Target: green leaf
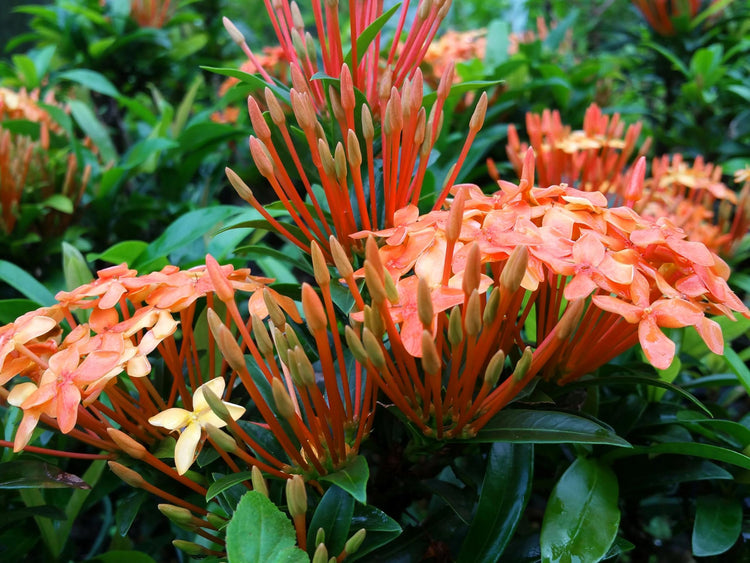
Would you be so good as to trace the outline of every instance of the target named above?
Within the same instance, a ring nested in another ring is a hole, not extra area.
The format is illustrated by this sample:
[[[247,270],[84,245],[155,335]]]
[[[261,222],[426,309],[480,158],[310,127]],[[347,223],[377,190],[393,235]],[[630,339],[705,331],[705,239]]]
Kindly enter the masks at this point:
[[[177,147],[178,143],[169,139],[159,137],[157,138],[150,138],[144,139],[133,145],[123,159],[121,165],[124,169],[129,170],[139,166],[151,158],[157,157],[162,151]]]
[[[53,305],[56,301],[52,293],[45,287],[25,271],[14,264],[0,259],[0,279],[30,299],[43,306],[48,306]]]
[[[16,319],[24,314],[37,308],[39,304],[34,301],[27,299],[5,299],[0,301],[0,324],[8,324],[14,322]]]
[[[145,553],[139,551],[119,550],[113,550],[99,555],[96,557],[87,561],[102,563],[156,563],[154,559]]]
[[[340,487],[352,495],[355,499],[364,504],[366,503],[366,488],[369,477],[369,469],[366,459],[362,456],[358,456],[344,468],[336,472],[325,476],[321,476],[319,480],[332,483]]]
[[[142,490],[132,491],[127,497],[121,499],[115,512],[115,523],[117,532],[122,538],[127,534],[148,494]]]
[[[505,549],[519,522],[529,498],[533,475],[533,445],[504,443],[494,443],[489,453],[487,465],[477,510],[461,548],[458,558],[458,563],[494,563]]]
[[[255,75],[244,72],[234,68],[223,68],[217,67],[201,66],[200,68],[207,71],[226,76],[234,77],[251,86],[253,91],[262,91],[267,87],[278,97],[288,103],[290,103],[290,96],[289,91],[281,87],[274,83],[269,83],[260,77]]]
[[[234,473],[220,478],[210,485],[206,493],[206,501],[209,501],[225,490],[245,481],[250,481],[252,474],[249,470],[244,472]]]
[[[50,208],[66,214],[72,214],[74,210],[73,204],[70,198],[62,194],[55,194],[41,202],[41,206]]]
[[[359,60],[382,29],[395,12],[401,7],[402,3],[399,2],[377,18],[365,29],[357,36],[356,43],[357,56]],[[352,55],[351,50],[345,56],[344,62],[351,68],[352,66]]]
[[[647,42],[643,42],[644,47],[653,49],[669,60],[674,66],[678,70],[687,78],[691,76],[688,68],[683,61],[680,60],[679,57],[665,47],[655,43]]]
[[[14,460],[0,463],[0,489],[28,489],[51,488],[73,488],[88,489],[91,487],[84,481],[75,475],[63,471],[59,468],[44,462],[33,460]]]
[[[69,100],[68,103],[73,117],[86,135],[90,138],[93,143],[99,150],[104,162],[108,162],[116,160],[117,154],[113,144],[105,128],[97,119],[91,110],[86,104],[79,100]]]
[[[291,521],[265,496],[255,491],[250,491],[242,497],[232,518],[227,526],[226,541],[227,556],[230,563],[309,563],[309,559],[305,552],[295,546],[295,532]]]
[[[614,541],[619,527],[620,513],[617,505],[618,499],[618,485],[616,477],[611,469],[597,461],[579,457],[565,472],[552,490],[543,519],[540,538],[542,562],[567,562],[594,563],[600,561],[605,555]]]
[[[714,496],[701,496],[696,499],[696,514],[692,537],[692,548],[694,556],[703,557],[718,555],[729,550],[736,542],[741,532],[742,526],[743,510],[740,498],[726,498]]]
[[[730,368],[736,374],[739,381],[749,394],[750,392],[750,369],[730,346],[726,346],[724,350],[723,356]]]
[[[402,530],[398,523],[380,510],[372,506],[356,504],[351,523],[351,530],[366,529],[366,536],[364,542],[356,553],[346,559],[348,563],[361,559],[376,549],[390,542],[400,535]],[[373,558],[367,558],[366,561],[373,561]]]
[[[334,485],[326,491],[315,511],[308,527],[308,535],[307,540],[308,552],[312,555],[317,547],[314,542],[319,529],[324,529],[325,544],[330,554],[340,554],[348,538],[355,504],[354,499],[349,493]]]
[[[114,98],[121,96],[117,89],[108,79],[98,72],[87,69],[73,69],[56,74],[58,78],[66,79],[79,84],[89,89]]]
[[[666,442],[645,446],[636,446],[626,450],[622,449],[610,452],[605,456],[609,461],[634,455],[679,454],[689,456],[693,456],[727,463],[750,470],[750,457],[738,452],[720,446],[691,442]]]
[[[12,58],[13,63],[21,80],[26,88],[32,89],[39,86],[39,77],[33,60],[26,55],[13,55]]]
[[[62,242],[63,269],[66,287],[69,292],[74,289],[90,282],[94,279],[87,262],[79,250],[66,242]]]
[[[118,243],[101,253],[91,253],[87,254],[88,261],[101,260],[113,264],[119,264],[124,262],[131,265],[143,252],[148,247],[148,243],[141,241],[131,240],[133,241],[123,241]]]
[[[467,441],[474,442],[548,443],[576,443],[605,444],[623,447],[631,447],[630,444],[611,430],[591,420],[578,416],[562,412],[521,409],[509,409],[500,412],[472,438]]]
[[[703,459],[687,459],[683,456],[663,455],[653,459],[642,456],[631,458],[624,462],[621,470],[616,466],[617,471],[623,496],[627,496],[626,491],[630,491],[647,489],[660,491],[680,483],[705,480],[730,480],[734,478],[732,474],[713,462]]]

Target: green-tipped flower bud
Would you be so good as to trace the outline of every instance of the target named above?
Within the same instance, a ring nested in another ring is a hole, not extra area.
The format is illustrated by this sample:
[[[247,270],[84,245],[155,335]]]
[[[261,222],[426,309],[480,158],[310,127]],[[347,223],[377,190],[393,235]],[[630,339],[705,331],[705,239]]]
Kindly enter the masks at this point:
[[[227,422],[232,418],[224,402],[212,391],[210,387],[206,386],[203,389],[203,394],[205,399],[213,413],[221,419],[222,421]]]
[[[390,303],[394,305],[398,304],[399,300],[399,295],[398,290],[394,281],[390,273],[384,268],[384,286],[386,295]]]
[[[273,356],[274,346],[267,329],[265,325],[257,315],[253,314],[251,316],[252,330],[256,345],[262,355],[267,358]]]
[[[500,291],[496,288],[489,293],[483,315],[483,322],[486,326],[492,324],[497,315],[500,301]]]
[[[375,335],[366,327],[363,330],[362,341],[368,356],[375,367],[379,368],[385,365],[385,357],[382,350],[381,343]]]
[[[479,295],[476,289],[472,291],[472,292],[466,305],[465,322],[465,328],[467,333],[471,336],[476,336],[481,331],[482,325],[482,318]]]
[[[502,350],[498,350],[492,357],[489,362],[485,371],[484,378],[484,382],[488,387],[492,388],[496,385],[503,370],[505,361],[505,354]]]
[[[312,563],[327,563],[329,558],[327,549],[324,543],[318,543],[312,559]]]
[[[282,310],[268,289],[264,287],[262,295],[271,320],[276,327],[283,331],[286,324],[286,319]]]
[[[261,471],[257,466],[253,466],[251,472],[251,480],[254,490],[262,494],[266,497],[269,498],[269,493],[266,481],[263,476]]]
[[[527,346],[524,350],[522,356],[517,363],[512,376],[514,382],[518,383],[522,381],[531,367],[533,352],[531,347]]]
[[[355,553],[361,546],[365,538],[366,534],[366,530],[364,528],[360,528],[351,538],[349,538],[345,544],[344,550],[347,555],[351,555]]]
[[[461,343],[464,338],[462,324],[462,315],[459,306],[454,306],[450,313],[448,327],[448,340],[452,346],[456,346]]]
[[[419,277],[417,289],[417,311],[419,319],[424,328],[431,329],[434,316],[434,310],[431,292],[427,280]]]
[[[182,551],[188,555],[196,557],[204,557],[209,555],[209,550],[198,544],[190,541],[175,539],[177,540],[172,540],[172,544],[178,549]]]
[[[290,514],[293,518],[305,514],[307,510],[307,498],[304,480],[300,475],[294,475],[292,478],[287,480],[286,485],[287,506]]]
[[[356,360],[362,364],[366,363],[368,358],[366,351],[361,341],[351,326],[346,325],[345,328],[345,337],[347,344],[347,346]]]
[[[279,379],[274,378],[271,383],[273,397],[278,413],[286,420],[295,417],[296,412],[290,396],[283,384]]]
[[[427,374],[434,375],[440,372],[442,365],[440,356],[431,333],[427,330],[423,330],[421,339],[422,349],[422,365],[424,370]]]
[[[158,504],[157,506],[158,510],[172,522],[185,529],[192,530],[196,527],[193,523],[193,514],[188,509],[170,504]]]
[[[325,530],[322,528],[318,528],[315,539],[315,545],[317,545],[321,544],[325,542]]]
[[[230,435],[216,427],[210,424],[206,424],[205,427],[211,441],[219,448],[227,452],[235,452],[238,446],[234,438]]]

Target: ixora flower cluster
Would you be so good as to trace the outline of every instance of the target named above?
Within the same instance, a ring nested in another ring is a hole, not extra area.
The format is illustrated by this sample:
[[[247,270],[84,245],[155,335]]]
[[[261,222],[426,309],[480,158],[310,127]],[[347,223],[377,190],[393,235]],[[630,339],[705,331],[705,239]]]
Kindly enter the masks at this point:
[[[231,184],[284,238],[310,255],[315,286],[301,283],[299,303],[271,289],[269,280],[207,257],[205,265],[184,271],[174,266],[141,275],[122,264],[100,271],[96,280],[57,296],[58,304],[28,313],[0,330],[0,396],[24,412],[12,447],[49,454],[109,458],[111,469],[131,485],[148,490],[180,508],[192,528],[219,547],[226,515],[216,503],[201,506],[153,484],[155,469],[205,499],[207,491],[199,469],[223,462],[222,471],[244,475],[246,487],[264,491],[263,476],[288,480],[287,496],[300,547],[305,545],[306,482],[320,491],[323,478],[354,463],[371,430],[378,400],[386,402],[425,436],[441,440],[471,438],[540,378],[564,384],[589,374],[639,342],[654,367],[668,368],[676,349],[662,329],[692,326],[715,353],[723,350],[722,330],[706,315],[750,315],[748,309],[727,286],[728,265],[713,251],[723,246],[690,239],[675,218],[653,206],[689,203],[695,206],[733,197],[718,185],[717,172],[695,165],[691,176],[677,159],[655,162],[652,179],[645,181],[645,159],[624,173],[638,135],[592,107],[582,132],[571,133],[554,113],[528,119],[532,149],[522,145],[512,128],[510,155],[519,172],[519,183],[499,179],[492,194],[456,180],[487,111],[487,95],[481,95],[470,121],[467,139],[426,214],[418,206],[452,80],[450,64],[428,102],[418,66],[450,2],[419,2],[413,24],[405,27],[407,8],[402,8],[394,46],[403,29],[409,28],[402,50],[391,48],[382,70],[378,33],[362,52],[342,50],[336,2],[313,3],[322,56],[317,58],[312,36],[304,31],[296,4],[280,1],[266,3],[289,66],[293,86],[287,96],[255,60],[269,87],[247,103],[254,132],[248,145],[257,169],[276,193],[293,226],[267,211],[235,172],[226,171]],[[107,453],[77,455],[29,445],[40,422]],[[351,37],[359,37],[380,15],[373,2],[360,2],[350,14]],[[251,60],[255,58],[239,31],[227,20],[227,29]],[[747,221],[726,231],[735,239]],[[705,171],[708,184],[688,183]],[[326,82],[314,76],[319,71],[337,79]]]

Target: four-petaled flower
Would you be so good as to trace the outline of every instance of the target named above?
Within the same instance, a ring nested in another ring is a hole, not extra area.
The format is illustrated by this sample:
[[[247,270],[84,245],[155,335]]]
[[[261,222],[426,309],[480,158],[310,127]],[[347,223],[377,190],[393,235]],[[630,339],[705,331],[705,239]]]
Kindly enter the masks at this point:
[[[221,397],[225,389],[226,384],[223,378],[217,377],[198,387],[193,396],[193,411],[180,408],[170,408],[148,419],[150,424],[163,427],[173,431],[179,431],[180,435],[175,446],[174,456],[176,468],[179,474],[184,474],[193,463],[202,434],[202,429],[209,425],[219,428],[224,427],[227,423],[217,416],[210,408],[204,396],[204,390],[209,388],[217,397]],[[245,412],[244,407],[228,402],[222,401],[227,408],[233,420],[239,419]]]

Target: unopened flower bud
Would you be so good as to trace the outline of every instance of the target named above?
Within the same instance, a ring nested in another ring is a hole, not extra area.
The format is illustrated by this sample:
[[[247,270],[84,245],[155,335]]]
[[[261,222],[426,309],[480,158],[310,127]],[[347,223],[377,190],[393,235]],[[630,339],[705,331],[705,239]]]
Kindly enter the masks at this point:
[[[211,424],[205,424],[205,428],[209,437],[216,447],[230,453],[236,451],[238,446],[234,438],[230,435]]]
[[[286,122],[285,115],[278,100],[273,92],[270,88],[266,87],[264,91],[264,96],[272,121],[279,127]]]
[[[178,525],[178,526],[190,529],[194,529],[193,520],[193,515],[188,509],[170,504],[163,503],[157,505],[158,510],[172,522]]]
[[[364,528],[360,528],[351,538],[349,538],[345,544],[344,551],[347,555],[351,555],[355,553],[361,546],[366,536],[366,531]]]
[[[315,538],[315,545],[318,545],[325,542],[325,531],[322,527],[317,530]]]
[[[283,331],[286,324],[286,319],[282,310],[273,297],[273,295],[267,288],[263,288],[263,298],[271,320],[276,327]]]
[[[253,466],[251,470],[251,479],[253,490],[257,491],[263,495],[267,498],[269,497],[269,493],[266,481],[262,474],[261,470],[257,466]]]
[[[340,86],[342,106],[347,113],[351,113],[355,106],[355,98],[354,87],[351,73],[347,64],[343,64],[340,79]]]
[[[583,314],[585,303],[585,299],[577,299],[570,302],[558,323],[555,329],[556,337],[561,340],[566,340],[575,330]]]
[[[465,295],[470,295],[472,291],[479,289],[481,274],[481,257],[479,245],[474,241],[470,246],[464,270],[464,276],[462,282],[462,288]]]
[[[273,397],[278,413],[286,420],[294,418],[296,413],[289,394],[283,384],[279,379],[273,378],[271,384]]]
[[[505,361],[505,354],[502,350],[498,350],[492,357],[488,363],[484,376],[484,382],[488,387],[492,388],[496,385],[503,370]]]
[[[341,98],[339,92],[333,87],[335,86],[330,86],[328,90],[329,96],[332,112],[337,121],[344,122],[346,119],[346,115],[343,108],[341,104]]]
[[[250,117],[253,130],[256,136],[265,142],[271,139],[271,132],[266,122],[262,112],[256,100],[252,96],[248,96],[247,102],[248,108],[248,113]]]
[[[312,559],[312,563],[327,563],[329,559],[328,551],[324,543],[318,543]]]
[[[518,290],[525,275],[528,262],[528,249],[524,246],[516,246],[510,255],[506,263],[500,276],[500,285],[506,292],[513,293]]]
[[[111,471],[114,473],[127,484],[135,488],[142,488],[146,483],[142,476],[134,470],[114,461],[108,461],[108,465]]]
[[[231,419],[233,420],[224,402],[208,387],[204,387],[203,390],[205,399],[213,413],[222,420],[226,422]]]
[[[531,347],[527,346],[524,350],[522,356],[516,364],[512,377],[514,382],[519,383],[523,380],[531,366],[533,354]]]
[[[353,170],[360,167],[362,162],[362,157],[358,138],[353,130],[349,129],[347,135],[347,155],[349,164]]]
[[[182,551],[188,555],[195,557],[205,557],[209,555],[209,550],[206,548],[194,542],[183,540],[176,539],[172,541],[173,546]]]
[[[245,43],[245,39],[243,35],[231,20],[225,16],[222,19],[223,24],[233,42],[240,46],[241,46]]]
[[[439,373],[442,367],[442,363],[432,335],[429,330],[423,330],[421,339],[422,349],[422,365],[424,370],[427,374],[434,375]]]
[[[316,282],[321,288],[329,285],[331,277],[324,257],[322,251],[316,241],[312,241],[310,247],[314,275]]]
[[[310,387],[315,385],[315,373],[312,364],[302,348],[298,345],[292,350],[290,350],[290,354],[293,354],[299,376],[305,386]]]
[[[480,130],[484,122],[488,104],[488,100],[486,92],[483,92],[477,104],[470,120],[470,130],[475,133]]]
[[[117,429],[111,427],[106,429],[110,438],[121,450],[134,459],[141,459],[148,453],[145,447],[128,435]]]
[[[394,305],[398,304],[399,300],[399,295],[398,290],[393,279],[389,271],[384,269],[384,273],[383,278],[386,295],[390,303]]]
[[[448,327],[448,340],[452,346],[456,346],[461,343],[464,337],[463,333],[461,309],[456,305],[450,312]]]
[[[345,328],[345,337],[348,349],[349,349],[356,360],[361,363],[366,363],[367,359],[367,354],[361,341],[351,326],[347,325]]]
[[[231,332],[221,321],[214,311],[210,307],[207,311],[207,318],[209,327],[222,354],[234,371],[242,371],[247,369],[243,353],[240,348]]]
[[[249,146],[252,158],[258,170],[263,177],[269,180],[274,177],[274,166],[272,158],[266,147],[259,139],[254,136],[250,136],[249,141]]]
[[[465,321],[465,328],[468,335],[475,336],[481,331],[482,325],[482,316],[480,306],[480,298],[477,290],[475,288],[472,292],[466,304]]]
[[[307,498],[304,480],[301,475],[294,475],[292,478],[287,480],[286,487],[287,507],[292,518],[305,514],[307,510]]]
[[[364,312],[364,324],[376,337],[381,338],[385,331],[384,321],[379,311],[365,304]]]
[[[206,516],[207,521],[213,528],[218,529],[222,529],[227,523],[227,519],[222,517],[215,513],[209,512]]]
[[[245,201],[251,203],[255,201],[254,195],[251,190],[237,174],[230,168],[226,167],[225,172],[230,183],[241,198]]]
[[[381,347],[381,343],[371,331],[366,326],[363,330],[362,341],[368,356],[375,367],[379,368],[385,365],[385,357]]]
[[[363,103],[361,112],[362,132],[365,139],[369,141],[372,141],[374,137],[374,129],[372,117],[369,107]]]
[[[261,354],[266,358],[272,356],[274,347],[269,334],[265,325],[256,314],[251,314],[252,332],[255,339],[256,345]]]
[[[489,293],[483,315],[483,322],[485,325],[489,325],[493,323],[497,315],[500,301],[500,291],[496,288]]]
[[[289,350],[290,348],[287,340],[284,334],[275,326],[272,329],[272,335],[274,344],[276,348],[279,359],[285,364],[289,365],[293,363],[288,357]]]
[[[465,201],[465,190],[461,189],[456,195],[450,208],[446,230],[446,239],[449,241],[455,242],[459,237],[463,221],[463,217]],[[447,182],[452,175],[452,170],[450,170],[446,179]]]
[[[332,235],[329,239],[330,247],[335,266],[342,277],[346,278],[352,275],[354,270],[340,242]]]
[[[364,267],[366,284],[370,293],[372,299],[373,305],[378,306],[384,302],[387,297],[383,281],[372,262],[366,261]]]
[[[345,182],[347,175],[347,164],[346,155],[342,143],[338,142],[334,151],[334,163],[335,167],[336,177],[340,184],[343,184]]]
[[[302,288],[302,305],[308,327],[312,335],[327,328],[327,319],[324,306],[314,289],[308,283],[303,283]]]
[[[431,292],[428,283],[425,278],[419,278],[417,289],[417,311],[420,321],[425,329],[431,329],[434,317],[434,310]]]

